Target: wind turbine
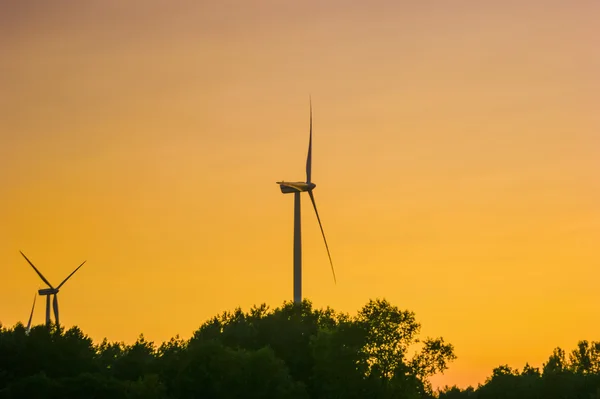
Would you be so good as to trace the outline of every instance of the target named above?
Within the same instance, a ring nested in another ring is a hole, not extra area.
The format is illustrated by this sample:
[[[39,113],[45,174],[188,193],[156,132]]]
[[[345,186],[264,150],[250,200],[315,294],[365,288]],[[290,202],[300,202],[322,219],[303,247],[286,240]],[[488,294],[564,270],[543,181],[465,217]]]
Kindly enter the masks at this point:
[[[28,322],[26,329],[26,334],[28,335],[30,331],[31,327],[32,319],[34,311],[37,296],[37,292],[35,295],[34,293],[34,299],[33,304]]]
[[[46,325],[50,325],[50,296],[53,295],[53,307],[56,325],[59,325],[59,309],[57,295],[60,289],[73,274],[79,270],[86,262],[85,261],[81,264],[55,288],[41,273],[25,255],[20,251],[21,254],[25,259],[32,267],[36,272],[42,280],[50,288],[42,289],[38,290],[38,294],[46,297]]]
[[[306,182],[287,182],[283,181],[275,183],[280,185],[281,192],[284,194],[294,193],[294,225],[293,266],[293,288],[294,302],[299,304],[302,300],[302,259],[301,236],[301,199],[300,194],[303,192],[308,192],[315,211],[325,244],[335,283],[336,281],[335,272],[330,253],[315,201],[313,191],[316,186],[311,179],[312,157],[312,102],[309,98],[310,110],[310,128],[308,152],[306,166]]]

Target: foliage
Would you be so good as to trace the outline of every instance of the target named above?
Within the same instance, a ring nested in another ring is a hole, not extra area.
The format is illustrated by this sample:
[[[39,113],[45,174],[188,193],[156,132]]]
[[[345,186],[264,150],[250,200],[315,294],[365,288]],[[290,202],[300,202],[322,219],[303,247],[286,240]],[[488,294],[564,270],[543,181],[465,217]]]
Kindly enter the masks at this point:
[[[521,371],[504,364],[494,369],[488,379],[476,388],[445,387],[437,392],[432,391],[428,378],[444,371],[455,358],[453,346],[440,338],[419,338],[420,325],[412,312],[400,309],[385,300],[370,300],[355,316],[324,309],[315,309],[308,300],[299,304],[287,303],[272,310],[265,305],[255,306],[247,312],[238,309],[215,316],[202,324],[189,340],[176,337],[157,346],[142,335],[132,344],[104,340],[96,344],[78,328],[34,326],[28,335],[22,323],[8,329],[0,324],[0,399],[21,398],[99,398],[122,399],[139,398],[158,399],[199,398],[281,398],[302,399],[315,398],[482,399],[522,398],[533,399],[600,399],[600,342],[580,341],[570,353],[557,347],[540,369],[527,365]]]
[[[600,343],[596,342],[580,341],[577,346],[570,354],[567,361],[566,351],[556,347],[542,368],[542,372],[538,369],[526,364],[521,372],[506,365],[500,366],[493,370],[492,374],[484,384],[475,389],[471,387],[464,390],[454,387],[447,387],[439,392],[439,399],[543,399],[600,399]]]
[[[444,371],[455,357],[452,345],[445,343],[442,338],[417,340],[420,325],[416,322],[414,313],[401,310],[384,300],[369,301],[354,317],[329,309],[314,309],[309,300],[298,304],[288,303],[271,311],[266,305],[254,306],[248,313],[238,309],[215,316],[200,326],[189,341],[176,337],[157,346],[142,335],[132,345],[104,340],[97,345],[76,326],[66,331],[61,327],[34,326],[28,335],[21,323],[12,328],[0,327],[0,398],[178,398],[418,398],[429,397],[427,377]],[[421,349],[409,357],[409,352],[417,343]]]

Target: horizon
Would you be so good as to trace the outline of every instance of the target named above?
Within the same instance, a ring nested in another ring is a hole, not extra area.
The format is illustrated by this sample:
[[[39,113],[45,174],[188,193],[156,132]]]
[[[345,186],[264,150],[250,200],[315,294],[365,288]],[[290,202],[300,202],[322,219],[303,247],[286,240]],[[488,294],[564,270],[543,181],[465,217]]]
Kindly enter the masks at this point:
[[[214,317],[220,317],[227,314],[231,315],[238,309],[245,313],[249,312],[253,308],[259,308],[265,304],[268,311],[274,311],[282,308],[289,304],[298,305],[292,300],[284,300],[283,304],[272,306],[265,303],[255,304],[247,309],[237,308],[224,310],[203,321],[188,335],[176,334],[162,341],[156,341],[148,339],[147,335],[141,332],[133,339],[127,340],[108,340],[109,343],[120,343],[126,345],[133,345],[142,338],[157,350],[163,344],[168,343],[171,339],[188,341],[194,338],[194,333],[196,333]],[[551,356],[550,352],[545,360],[537,364],[526,361],[523,365],[519,366],[512,364],[501,363],[490,369],[484,380],[461,385],[451,381],[446,381],[445,374],[449,370],[441,371],[426,379],[431,382],[434,391],[454,386],[463,389],[471,387],[476,389],[485,384],[492,375],[495,368],[507,365],[516,372],[520,372],[526,367],[531,367],[535,369],[542,370]],[[72,328],[77,328],[86,336],[90,337],[96,346],[100,345],[107,337],[97,338],[91,337],[77,325],[65,326],[62,323],[58,326],[66,331]],[[27,330],[28,324],[20,321],[11,326],[4,325],[0,319],[0,328],[11,329],[16,329],[19,325]],[[595,342],[583,338],[566,348],[557,347],[552,350],[559,348],[565,351],[565,353],[570,355],[574,347],[582,341]],[[344,312],[338,312],[332,308],[338,315],[343,313],[353,318],[357,316],[361,308],[352,313]],[[304,298],[303,302],[308,301],[315,310],[327,309],[329,307],[316,308],[310,299]],[[411,353],[417,353],[418,343],[414,343],[410,348]],[[30,328],[43,327],[44,323],[36,324],[32,322]],[[449,361],[449,369],[456,360],[456,359]],[[56,328],[56,324],[51,320],[51,328]],[[387,300],[384,298],[373,298],[372,300]],[[402,311],[406,311],[410,312],[410,309],[399,309]],[[416,320],[419,324],[418,314]],[[448,344],[453,345],[449,341]]]
[[[134,342],[140,332],[155,343],[194,331],[206,319],[224,311],[265,303],[273,307],[292,299],[293,202],[273,182],[304,180],[311,94],[313,115],[312,171],[316,200],[338,279],[334,285],[319,226],[307,195],[302,202],[303,293],[314,305],[352,314],[371,298],[385,298],[402,309],[415,312],[424,336],[440,336],[455,346],[456,358],[437,384],[478,386],[499,364],[541,366],[555,347],[572,348],[580,339],[597,340],[600,264],[597,242],[600,238],[600,54],[596,49],[600,3],[592,1],[485,4],[446,4],[375,1],[281,3],[272,1],[212,3],[136,1],[127,4],[94,0],[84,4],[11,2],[0,16],[0,87],[0,263],[7,286],[0,293],[2,324],[11,326],[30,317],[31,295],[44,284],[20,255],[21,249],[51,283],[60,282],[84,260],[88,261],[60,290],[60,321],[65,326],[76,325],[95,340]],[[43,301],[37,302],[33,325],[43,323]]]

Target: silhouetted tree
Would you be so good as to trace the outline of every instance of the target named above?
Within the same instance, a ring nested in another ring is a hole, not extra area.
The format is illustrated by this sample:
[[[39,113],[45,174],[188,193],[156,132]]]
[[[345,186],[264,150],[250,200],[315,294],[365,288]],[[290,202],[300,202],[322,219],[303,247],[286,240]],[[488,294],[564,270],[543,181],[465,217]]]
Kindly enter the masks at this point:
[[[520,373],[516,370],[504,365],[493,370],[492,376],[476,389],[461,390],[456,387],[447,387],[439,392],[439,399],[462,399],[466,398],[487,399],[499,399],[503,398],[526,399],[600,399],[600,373],[597,368],[599,343],[594,342],[580,341],[567,360],[565,351],[557,347],[543,366],[543,373],[527,364]]]
[[[142,333],[133,345],[125,346],[119,356],[115,358],[112,367],[112,373],[116,378],[126,380],[135,381],[146,375],[157,372],[154,368],[155,356],[155,348],[153,343],[145,340]]]
[[[469,387],[464,390],[462,390],[456,386],[449,387],[447,386],[438,392],[438,399],[474,399],[478,397],[477,393],[473,387]]]
[[[173,394],[179,398],[237,398],[241,397],[254,398],[300,398],[307,397],[302,385],[294,382],[282,361],[276,358],[272,350],[265,348],[254,351],[249,351],[240,348],[234,349],[226,347],[216,340],[190,342],[181,368],[173,384]]]
[[[367,398],[430,399],[436,396],[440,399],[533,399],[600,399],[600,342],[580,341],[571,353],[557,347],[540,369],[527,365],[520,371],[505,365],[495,368],[488,379],[476,388],[447,387],[433,394],[427,378],[447,369],[450,362],[455,359],[453,347],[441,338],[419,339],[420,326],[413,313],[394,306],[385,300],[370,300],[355,316],[324,309],[315,309],[309,300],[298,304],[287,302],[273,310],[263,304],[245,312],[238,308],[209,319],[187,340],[176,337],[157,347],[140,335],[134,344],[114,343],[104,340],[96,346],[78,327],[36,326],[27,334],[22,323],[8,329],[0,324],[0,398],[108,398],[112,399],[245,398]]]
[[[593,342],[590,344],[587,340],[579,341],[577,348],[571,352],[569,360],[570,360],[570,368],[573,372],[581,374],[595,374],[600,373],[600,342]]]

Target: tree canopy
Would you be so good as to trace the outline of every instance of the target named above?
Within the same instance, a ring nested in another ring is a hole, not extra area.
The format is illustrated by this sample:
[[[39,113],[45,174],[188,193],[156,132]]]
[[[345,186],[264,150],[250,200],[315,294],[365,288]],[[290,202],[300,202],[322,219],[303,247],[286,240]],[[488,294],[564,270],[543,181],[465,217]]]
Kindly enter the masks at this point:
[[[527,364],[521,371],[502,364],[495,368],[488,379],[476,388],[460,389],[456,386],[434,391],[428,380],[433,375],[444,372],[455,358],[453,346],[441,338],[419,337],[420,327],[413,312],[402,310],[385,300],[370,300],[353,316],[330,309],[315,309],[309,300],[299,304],[287,303],[273,310],[263,304],[245,312],[240,309],[220,314],[206,321],[186,341],[177,336],[159,345],[149,341],[142,334],[133,344],[103,340],[96,344],[76,326],[66,330],[60,326],[34,326],[29,333],[21,323],[11,328],[0,326],[0,399],[19,398],[108,398],[112,399],[245,398],[308,398],[487,399],[519,398],[570,399],[600,399],[600,342],[581,341],[571,352],[556,348],[540,370]]]
[[[541,371],[526,364],[522,370],[514,369],[505,364],[494,369],[491,376],[482,384],[475,389],[471,387],[464,390],[455,387],[447,387],[439,392],[439,399],[527,399],[531,398],[556,399],[600,399],[600,342],[590,342],[583,340],[578,343],[577,347],[568,356],[562,348],[556,348],[544,364]]]
[[[76,326],[67,330],[59,326],[35,326],[28,335],[22,324],[9,328],[0,327],[0,398],[218,398],[421,398],[431,393],[428,377],[444,371],[455,357],[452,345],[439,338],[418,339],[420,325],[412,312],[401,310],[385,300],[370,300],[354,317],[329,309],[316,309],[306,300],[300,304],[286,303],[273,310],[264,305],[256,306],[247,312],[237,309],[216,316],[207,321],[187,340],[176,337],[158,346],[141,335],[132,345],[104,340],[97,345]]]

